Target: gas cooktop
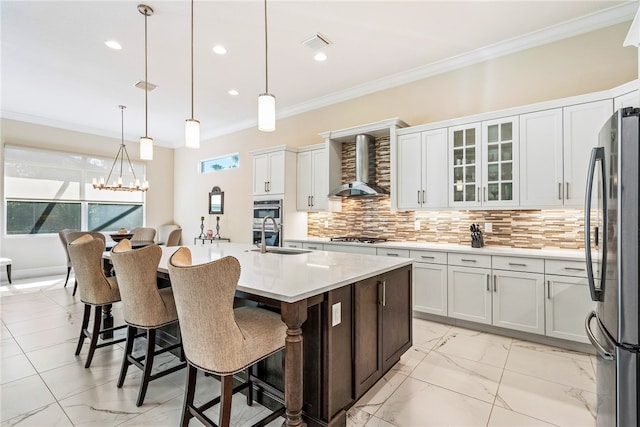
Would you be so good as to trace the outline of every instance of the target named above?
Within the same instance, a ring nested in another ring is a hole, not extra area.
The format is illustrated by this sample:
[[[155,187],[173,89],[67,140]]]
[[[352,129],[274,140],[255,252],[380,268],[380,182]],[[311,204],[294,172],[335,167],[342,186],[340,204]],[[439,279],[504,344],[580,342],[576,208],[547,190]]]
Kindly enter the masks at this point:
[[[347,236],[343,237],[333,237],[329,240],[336,242],[348,242],[369,243],[376,243],[385,242],[388,240],[385,238],[379,238],[363,236]]]

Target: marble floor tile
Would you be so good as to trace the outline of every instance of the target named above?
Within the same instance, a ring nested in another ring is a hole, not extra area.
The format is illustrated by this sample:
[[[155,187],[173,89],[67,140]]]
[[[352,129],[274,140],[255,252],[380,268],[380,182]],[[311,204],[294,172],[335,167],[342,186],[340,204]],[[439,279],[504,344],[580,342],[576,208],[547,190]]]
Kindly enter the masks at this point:
[[[16,340],[24,352],[29,352],[65,342],[73,342],[77,343],[80,330],[80,323],[76,324],[70,323],[56,328],[23,335],[16,336]]]
[[[541,420],[508,410],[498,406],[494,406],[492,410],[490,418],[487,427],[553,427],[554,425]]]
[[[424,358],[427,354],[419,348],[411,347],[406,353],[402,355],[400,361],[390,369],[393,371],[396,371],[404,375],[409,375],[415,368]]]
[[[68,314],[64,308],[47,298],[43,299],[22,302],[18,303],[6,304],[2,305],[2,320],[8,325],[27,320],[33,320],[57,314],[62,315]]]
[[[45,426],[50,427],[71,427],[73,425],[57,402],[55,402],[21,415],[1,423],[0,427],[11,427],[15,426],[24,427],[41,427]]]
[[[4,422],[19,416],[29,414],[48,405],[55,404],[56,400],[38,375],[32,375],[32,376],[24,378],[2,385],[2,399],[0,403],[0,421]]]
[[[58,313],[39,318],[35,320],[25,320],[8,324],[6,322],[5,324],[10,333],[15,337],[53,329],[75,324],[79,333],[82,322],[82,317],[77,317],[68,312],[62,314],[58,312]]]
[[[438,342],[451,328],[449,325],[441,324],[421,319],[417,319],[413,318],[413,346],[418,349],[422,350],[426,352],[430,351]]]
[[[590,360],[559,356],[551,352],[539,351],[527,346],[521,346],[513,345],[509,353],[505,369],[518,372],[523,374],[592,392],[595,392],[595,373]]]
[[[457,356],[497,367],[503,368],[506,361],[510,346],[510,342],[502,341],[496,342],[486,339],[485,334],[480,336],[471,334],[467,334],[451,329],[438,343],[434,348],[435,351],[453,356]]]
[[[432,384],[493,404],[503,370],[500,368],[458,357],[452,356],[437,352],[430,352],[409,376]]]
[[[391,370],[386,374],[361,397],[352,408],[353,410],[353,415],[356,416],[356,411],[363,411],[369,414],[375,414],[377,411],[405,380],[408,377],[396,371]]]
[[[179,426],[181,422],[183,401],[183,396],[180,395],[161,405],[155,407],[139,415],[127,420],[122,423],[117,425],[119,427],[147,427],[170,426]],[[194,426],[197,421],[193,421]]]
[[[5,325],[4,322],[0,322],[0,339],[5,340],[3,339],[13,338],[13,336],[9,330]]]
[[[30,361],[23,353],[1,359],[0,366],[0,384],[5,384],[26,377],[37,374],[37,373]]]
[[[530,350],[541,352],[558,356],[571,358],[583,361],[588,361],[591,359],[592,355],[560,348],[537,343],[526,341],[518,340],[514,340],[512,346],[520,348],[526,348]]]
[[[486,426],[491,410],[492,405],[488,403],[426,383],[417,379],[407,378],[402,384],[374,415],[378,418],[397,426],[410,426],[414,427],[429,426]]]
[[[14,338],[10,337],[4,338],[0,341],[0,357],[2,358],[14,356],[18,354],[23,354],[23,351]]]
[[[554,424],[562,426],[590,427],[595,426],[596,394],[573,387],[570,387],[510,371],[505,370],[501,381],[495,405]]]
[[[514,339],[506,336],[494,334],[466,328],[458,326],[452,326],[449,332],[477,338],[478,339],[492,342],[493,343],[505,346],[509,346],[514,340]]]

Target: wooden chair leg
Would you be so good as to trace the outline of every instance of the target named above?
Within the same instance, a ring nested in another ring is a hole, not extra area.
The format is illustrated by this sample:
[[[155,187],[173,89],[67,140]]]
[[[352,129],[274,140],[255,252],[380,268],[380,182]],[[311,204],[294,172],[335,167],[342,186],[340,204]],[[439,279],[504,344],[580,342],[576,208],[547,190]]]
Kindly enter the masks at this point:
[[[252,406],[253,402],[253,384],[251,380],[251,372],[253,367],[254,366],[250,367],[245,370],[246,376],[246,381],[248,385],[246,402],[248,406]]]
[[[90,339],[90,344],[89,351],[85,365],[85,368],[89,368],[91,364],[94,353],[96,349],[97,342],[99,337],[100,331],[102,312],[102,306],[96,306],[94,313],[94,321],[93,330]]]
[[[79,338],[76,350],[74,355],[79,355],[85,338],[86,338],[86,330],[88,326],[90,317],[91,306],[85,303],[84,308],[84,312],[82,324]]]
[[[181,427],[188,427],[189,421],[193,416],[190,408],[194,406],[194,399],[196,386],[197,372],[197,368],[188,363],[187,368],[187,379],[185,389],[185,395],[183,403],[183,411],[182,416]]]
[[[75,295],[77,291],[78,283],[77,285],[77,280],[75,280],[74,285],[74,289],[72,295],[72,296],[76,296]]]
[[[221,396],[219,412],[219,420],[218,427],[229,427],[230,424],[231,408],[233,389],[233,375],[226,375],[221,377]]]
[[[11,264],[7,264],[6,267],[6,268],[8,279],[9,284],[12,284],[11,273]]]
[[[136,404],[138,407],[142,405],[144,400],[150,379],[151,374],[152,370],[155,350],[155,345],[156,329],[147,329],[147,343],[146,354],[144,360],[144,367],[143,374],[141,380],[139,392]]]
[[[128,370],[129,365],[131,365],[130,357],[131,357],[135,340],[135,336],[137,332],[137,328],[128,324],[127,330],[127,334],[124,354],[119,379],[117,385],[118,389],[122,387]]]
[[[66,287],[70,276],[71,266],[68,266],[67,269],[67,273],[65,281],[64,287]]]

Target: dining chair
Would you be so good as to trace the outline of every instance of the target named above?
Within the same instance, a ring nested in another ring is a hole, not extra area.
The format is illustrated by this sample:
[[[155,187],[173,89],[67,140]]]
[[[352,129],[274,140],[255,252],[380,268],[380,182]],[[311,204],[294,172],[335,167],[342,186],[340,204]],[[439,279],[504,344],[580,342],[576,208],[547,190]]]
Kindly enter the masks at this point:
[[[132,242],[139,242],[143,241],[148,242],[153,242],[154,238],[155,238],[156,232],[155,228],[149,227],[136,227],[129,232],[134,235],[130,238]]]
[[[184,357],[180,340],[156,351],[156,332],[161,328],[173,324],[177,326],[178,318],[172,289],[170,287],[158,289],[156,277],[162,251],[158,245],[152,245],[133,250],[129,240],[123,239],[111,251],[110,255],[118,281],[125,320],[127,324],[127,335],[124,355],[117,387],[122,388],[128,368],[132,364],[142,370],[143,374],[141,378],[136,405],[140,406],[143,404],[147,389],[150,381],[163,377],[185,367]],[[156,356],[176,349],[180,350],[181,363],[152,374],[153,363]],[[137,357],[133,355],[134,344],[139,329],[146,331],[146,347],[145,355]],[[176,336],[180,336],[178,330]]]
[[[232,394],[247,388],[247,405],[253,404],[253,386],[262,388],[250,373],[250,366],[283,349],[287,329],[277,313],[256,307],[241,307],[234,309],[234,297],[240,274],[240,265],[237,259],[230,256],[200,265],[193,265],[189,248],[181,247],[169,258],[168,269],[174,294],[188,369],[181,425],[187,427],[193,416],[207,426],[217,426],[204,412],[208,409],[220,403],[218,426],[227,427],[230,423]],[[221,394],[198,407],[194,401],[198,370],[220,376]],[[284,413],[283,406],[255,424],[264,425]],[[246,381],[233,388],[234,374],[245,371]]]
[[[71,262],[68,251],[67,247],[69,243],[68,235],[69,233],[78,230],[70,229],[63,229],[58,232],[60,240],[64,249],[66,255],[67,261],[67,273],[65,281],[64,287],[66,287],[70,276],[70,272],[72,268]]]
[[[69,243],[77,239],[82,236],[87,234],[91,235],[94,239],[98,239],[105,243],[106,239],[105,235],[99,232],[83,231],[68,229],[65,233],[64,237],[67,242],[67,248]],[[75,279],[72,295],[75,296],[78,288],[77,278]],[[67,279],[68,279],[70,268],[68,268]],[[69,255],[68,252],[68,247],[67,250],[67,255]],[[65,286],[66,288],[66,281]]]
[[[166,246],[179,246],[182,235],[182,228],[178,228],[173,230],[169,233],[165,243]]]
[[[170,237],[170,234],[176,230],[181,229],[180,225],[172,224],[163,224],[158,227],[156,235],[156,240],[157,244],[162,245],[167,245]],[[177,243],[172,246],[178,245]]]
[[[102,266],[102,257],[105,247],[105,241],[95,237],[88,233],[84,233],[83,235],[71,241],[68,246],[68,250],[76,278],[81,300],[84,304],[84,314],[79,338],[75,355],[79,355],[83,345],[85,338],[90,338],[90,343],[85,368],[89,368],[96,349],[125,341],[124,337],[98,343],[99,336],[106,332],[111,332],[126,327],[126,325],[104,328],[102,326],[102,318],[103,308],[120,300],[120,293],[116,278],[105,276]],[[94,322],[91,332],[88,328],[92,306],[94,309]]]

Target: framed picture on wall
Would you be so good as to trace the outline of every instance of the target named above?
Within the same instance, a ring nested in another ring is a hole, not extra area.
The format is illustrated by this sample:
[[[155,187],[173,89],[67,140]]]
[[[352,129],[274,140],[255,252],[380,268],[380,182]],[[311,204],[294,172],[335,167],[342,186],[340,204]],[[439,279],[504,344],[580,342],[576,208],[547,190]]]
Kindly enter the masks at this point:
[[[209,208],[209,214],[215,214],[219,215],[223,214],[224,206],[224,192],[220,191],[220,187],[214,187],[209,194],[209,198],[208,202]]]

